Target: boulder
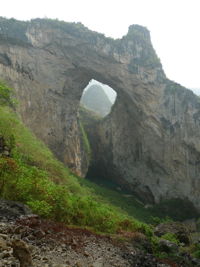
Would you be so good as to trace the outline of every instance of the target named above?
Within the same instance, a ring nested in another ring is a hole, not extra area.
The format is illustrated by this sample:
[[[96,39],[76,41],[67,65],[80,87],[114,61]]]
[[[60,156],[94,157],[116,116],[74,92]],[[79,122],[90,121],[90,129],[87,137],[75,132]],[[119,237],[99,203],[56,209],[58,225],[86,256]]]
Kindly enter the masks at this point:
[[[32,214],[31,210],[25,205],[19,202],[12,201],[3,199],[0,199],[0,221],[3,220],[11,220],[16,219],[23,215],[27,215]]]
[[[32,258],[31,253],[29,247],[24,241],[20,240],[13,240],[12,243],[13,253],[14,257],[15,257],[19,260],[20,264],[20,267],[31,267],[33,266],[32,262]]]
[[[188,229],[183,223],[177,222],[171,222],[167,223],[164,223],[160,224],[155,228],[154,233],[156,235],[159,237],[163,236],[164,234],[171,233],[175,235],[178,240],[182,243],[186,244],[186,245],[190,244],[190,233]]]
[[[178,245],[168,240],[162,239],[158,241],[160,242],[158,244],[159,248],[159,251],[167,253],[176,253],[177,255],[178,249]]]

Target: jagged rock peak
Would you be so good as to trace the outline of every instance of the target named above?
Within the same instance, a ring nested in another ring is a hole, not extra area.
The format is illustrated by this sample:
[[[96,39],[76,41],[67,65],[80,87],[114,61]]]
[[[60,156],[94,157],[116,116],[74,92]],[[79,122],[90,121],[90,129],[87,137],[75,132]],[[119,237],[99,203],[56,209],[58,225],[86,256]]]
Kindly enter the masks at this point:
[[[27,29],[31,27],[35,27],[39,28],[46,27],[50,27],[53,29],[58,29],[66,33],[71,34],[75,36],[79,33],[81,38],[84,38],[83,32],[86,38],[93,36],[97,36],[106,39],[111,42],[116,40],[109,38],[105,37],[105,35],[89,29],[80,22],[68,22],[62,21],[55,19],[46,19],[36,18],[29,21],[20,21],[13,18],[9,19],[0,16],[0,34],[8,37],[20,39],[24,41],[28,41],[26,34]],[[134,24],[129,26],[128,34],[123,37],[128,37],[133,39],[138,36],[142,37],[150,42],[150,34],[147,28],[139,25]]]
[[[137,66],[141,66],[150,68],[157,67],[160,73],[158,77],[164,76],[164,75],[160,61],[155,52],[152,46],[149,32],[145,27],[138,25],[131,25],[127,34],[120,39],[113,40],[115,39],[105,37],[103,34],[90,30],[81,23],[72,22],[72,23],[61,21],[54,19],[41,19],[37,18],[30,21],[19,21],[15,19],[8,19],[0,17],[0,36],[1,41],[10,39],[10,42],[16,45],[31,45],[35,47],[42,47],[45,45],[52,45],[52,43],[56,43],[56,45],[63,46],[69,45],[74,46],[76,41],[76,43],[85,41],[89,45],[96,50],[100,50],[107,56],[112,57],[116,60],[122,63],[129,63],[129,70],[135,73],[139,72]]]
[[[128,31],[127,36],[134,38],[136,36],[144,37],[143,38],[143,40],[146,40],[150,42],[150,34],[149,30],[145,27],[137,24],[132,24],[134,25],[130,25]]]

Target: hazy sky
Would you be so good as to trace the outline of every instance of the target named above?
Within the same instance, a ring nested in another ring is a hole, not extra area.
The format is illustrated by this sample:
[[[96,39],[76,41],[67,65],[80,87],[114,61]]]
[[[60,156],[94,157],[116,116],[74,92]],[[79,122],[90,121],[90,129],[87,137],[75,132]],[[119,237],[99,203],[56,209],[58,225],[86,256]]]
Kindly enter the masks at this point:
[[[39,17],[57,18],[69,22],[81,22],[90,29],[103,33],[107,36],[119,38],[126,34],[130,24],[139,24],[147,27],[150,31],[153,44],[166,72],[167,76],[171,79],[189,88],[196,87],[200,87],[200,0],[55,0],[36,0],[32,1],[22,0],[7,0],[1,2],[1,7],[0,16],[11,17],[24,20]]]

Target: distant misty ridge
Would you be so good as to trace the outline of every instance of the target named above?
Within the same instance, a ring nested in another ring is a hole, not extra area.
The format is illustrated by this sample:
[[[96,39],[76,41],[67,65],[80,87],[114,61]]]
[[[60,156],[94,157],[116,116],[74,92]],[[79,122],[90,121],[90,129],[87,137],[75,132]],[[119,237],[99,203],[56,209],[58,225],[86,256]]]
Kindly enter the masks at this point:
[[[95,113],[101,117],[105,117],[106,116],[110,113],[112,105],[114,104],[116,97],[116,92],[110,87],[95,80],[91,80],[91,81],[88,85],[84,90],[80,101],[81,105],[82,106]]]
[[[97,81],[93,79],[89,82],[89,83],[87,87],[84,90],[83,94],[87,91],[90,86],[98,84],[96,85],[100,85],[108,97],[112,104],[114,104],[114,103],[116,99],[117,93],[109,86]]]

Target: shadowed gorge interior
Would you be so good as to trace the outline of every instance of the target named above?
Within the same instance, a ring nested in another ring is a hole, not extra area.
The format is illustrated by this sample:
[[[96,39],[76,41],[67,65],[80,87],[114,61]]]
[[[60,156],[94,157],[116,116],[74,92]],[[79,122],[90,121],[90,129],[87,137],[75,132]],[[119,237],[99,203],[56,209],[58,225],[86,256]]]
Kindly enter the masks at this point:
[[[110,113],[113,105],[114,105],[117,97],[117,94],[111,87],[93,79],[89,83],[85,88],[82,95],[80,102],[79,115],[79,119],[78,117],[79,122],[81,138],[82,151],[84,151],[83,156],[87,164],[87,169],[85,175],[88,179],[88,173],[90,173],[90,170],[94,164],[95,160],[97,156],[96,154],[95,145],[97,141],[96,136],[97,136],[96,131],[98,131],[98,126],[102,120],[106,120]],[[103,170],[104,168],[99,162],[98,165],[94,167],[94,175],[97,174],[97,179],[102,179],[103,171],[100,174],[99,170]],[[107,164],[110,165],[109,161]]]

